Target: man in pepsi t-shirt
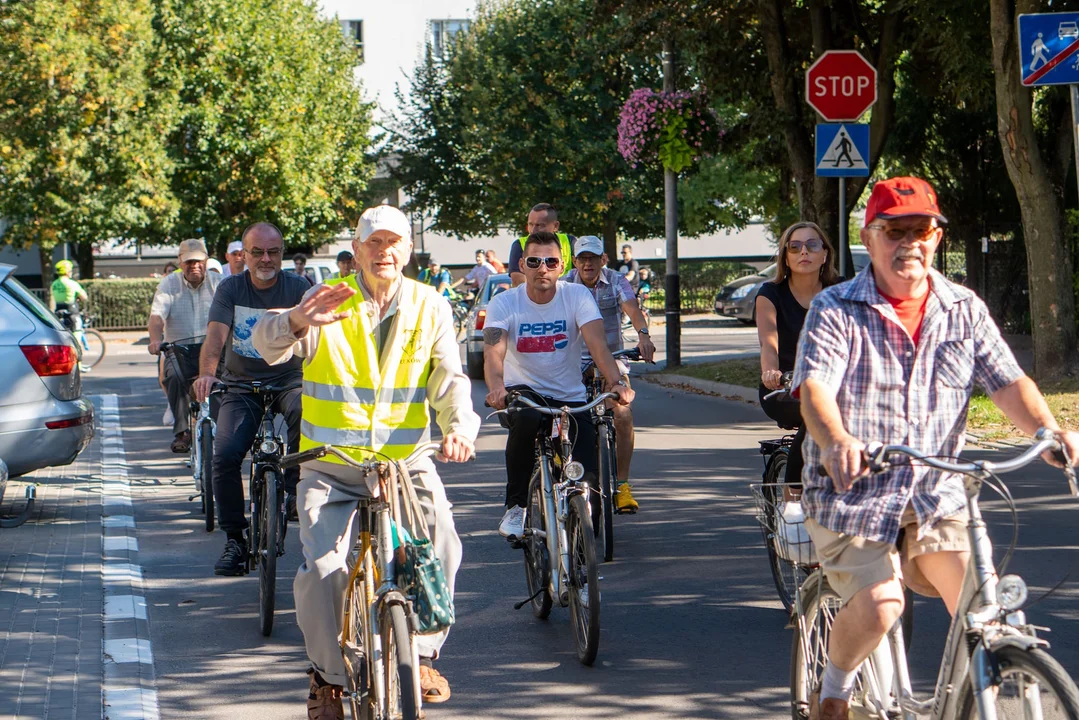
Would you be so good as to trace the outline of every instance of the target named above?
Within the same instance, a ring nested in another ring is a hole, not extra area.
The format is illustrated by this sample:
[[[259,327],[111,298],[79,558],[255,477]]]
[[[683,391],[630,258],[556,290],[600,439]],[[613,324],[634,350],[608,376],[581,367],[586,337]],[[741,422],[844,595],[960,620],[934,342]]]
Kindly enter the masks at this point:
[[[558,281],[563,272],[560,240],[554,233],[540,232],[529,234],[518,269],[525,277],[525,283],[494,297],[488,305],[484,331],[484,369],[488,388],[487,403],[498,410],[506,407],[507,389],[525,389],[532,400],[555,407],[584,405],[587,397],[580,370],[583,345],[587,347],[619,403],[626,406],[633,400],[633,391],[621,380],[620,371],[607,346],[603,323],[597,304],[587,287]],[[534,444],[541,425],[549,429],[551,419],[531,409],[508,415],[506,512],[498,530],[504,537],[523,537],[524,510],[534,459]],[[576,449],[574,458],[584,464],[586,481],[595,488],[598,471],[595,426],[584,416],[570,427]]]

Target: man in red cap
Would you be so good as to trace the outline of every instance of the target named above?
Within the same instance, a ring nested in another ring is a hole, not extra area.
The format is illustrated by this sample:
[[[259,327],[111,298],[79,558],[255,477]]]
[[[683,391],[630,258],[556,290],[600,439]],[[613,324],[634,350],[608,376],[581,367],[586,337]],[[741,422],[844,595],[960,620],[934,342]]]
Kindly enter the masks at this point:
[[[828,662],[818,691],[809,698],[811,718],[845,720],[858,669],[903,612],[905,585],[926,596],[941,597],[954,615],[969,555],[965,490],[961,477],[906,463],[870,477],[863,466],[866,443],[904,444],[931,456],[956,456],[963,448],[968,402],[977,383],[1018,428],[1032,434],[1042,426],[1056,432],[1073,461],[1079,457],[1079,434],[1060,429],[1035,384],[1021,370],[980,298],[931,269],[945,222],[932,187],[920,178],[896,177],[875,184],[860,235],[872,264],[850,281],[826,289],[813,300],[801,336],[794,380],[807,430],[803,499],[807,526],[826,578],[845,603],[835,619],[828,642]]]

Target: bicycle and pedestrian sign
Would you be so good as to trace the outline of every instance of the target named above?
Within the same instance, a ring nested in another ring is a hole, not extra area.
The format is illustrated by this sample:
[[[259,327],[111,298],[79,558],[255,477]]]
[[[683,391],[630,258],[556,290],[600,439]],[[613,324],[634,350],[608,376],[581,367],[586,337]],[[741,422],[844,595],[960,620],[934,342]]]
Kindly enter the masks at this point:
[[[816,175],[822,177],[868,177],[870,173],[869,164],[869,124],[850,124],[817,124],[815,133],[816,151]]]
[[[1022,84],[1026,86],[1069,84],[1079,83],[1079,12],[1060,12],[1056,13],[1022,14],[1018,17],[1019,48]]]

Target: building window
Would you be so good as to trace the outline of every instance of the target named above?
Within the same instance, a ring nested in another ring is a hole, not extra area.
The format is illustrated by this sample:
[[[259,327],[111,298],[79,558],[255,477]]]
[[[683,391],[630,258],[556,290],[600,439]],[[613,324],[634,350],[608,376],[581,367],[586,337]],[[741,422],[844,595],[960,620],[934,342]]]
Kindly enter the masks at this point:
[[[340,22],[345,39],[347,44],[356,51],[359,62],[363,62],[363,20],[341,20]]]
[[[437,58],[444,58],[455,37],[459,32],[466,31],[470,25],[470,20],[432,20],[431,25],[431,40],[432,54]]]

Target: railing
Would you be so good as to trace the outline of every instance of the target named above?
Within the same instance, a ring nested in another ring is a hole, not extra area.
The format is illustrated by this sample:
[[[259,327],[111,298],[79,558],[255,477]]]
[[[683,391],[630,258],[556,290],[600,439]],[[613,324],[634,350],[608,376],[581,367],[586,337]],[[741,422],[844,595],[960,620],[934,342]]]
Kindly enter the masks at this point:
[[[714,308],[714,299],[720,288],[732,280],[746,274],[747,266],[739,263],[712,261],[684,261],[679,264],[681,307],[682,313],[711,312]],[[652,289],[646,304],[647,309],[652,312],[662,312],[665,307],[665,276],[661,273],[653,272]],[[748,268],[751,272],[755,272],[752,268]]]

